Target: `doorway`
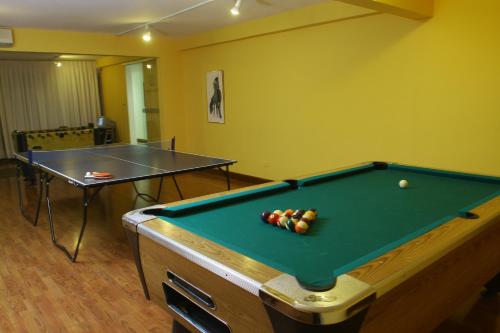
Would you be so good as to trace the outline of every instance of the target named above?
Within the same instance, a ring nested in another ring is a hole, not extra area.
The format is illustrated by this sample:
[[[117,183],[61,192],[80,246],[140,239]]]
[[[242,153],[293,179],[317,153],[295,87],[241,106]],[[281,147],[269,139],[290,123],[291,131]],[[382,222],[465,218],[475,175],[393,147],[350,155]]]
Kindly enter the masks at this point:
[[[156,64],[156,59],[151,59],[142,62],[126,65],[127,94],[130,138],[130,142],[133,144],[160,141],[159,105],[158,100],[158,90]]]

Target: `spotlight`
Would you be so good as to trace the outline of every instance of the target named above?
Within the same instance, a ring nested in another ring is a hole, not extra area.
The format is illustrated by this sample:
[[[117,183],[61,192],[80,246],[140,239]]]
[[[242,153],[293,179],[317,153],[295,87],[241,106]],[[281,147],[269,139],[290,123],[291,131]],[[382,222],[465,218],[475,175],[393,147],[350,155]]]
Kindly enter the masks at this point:
[[[152,69],[152,65],[150,64],[146,64],[146,68],[148,69]]]
[[[55,62],[54,65],[55,63],[56,67],[62,67],[62,63],[60,62]]]
[[[151,32],[148,25],[145,26],[145,31],[143,35],[142,36],[143,40],[146,42],[150,42],[152,39]]]
[[[240,13],[239,9],[240,9],[241,4],[242,0],[236,0],[235,3],[236,4],[232,7],[230,11],[233,16],[238,16]]]

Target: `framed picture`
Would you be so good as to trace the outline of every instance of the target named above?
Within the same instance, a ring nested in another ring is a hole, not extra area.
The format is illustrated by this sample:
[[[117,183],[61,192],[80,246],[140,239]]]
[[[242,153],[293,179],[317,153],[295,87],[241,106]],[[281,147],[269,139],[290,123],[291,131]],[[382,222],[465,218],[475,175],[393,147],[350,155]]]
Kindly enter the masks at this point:
[[[222,70],[215,70],[207,73],[207,86],[208,118],[208,122],[217,123],[225,123],[224,104],[223,74]]]

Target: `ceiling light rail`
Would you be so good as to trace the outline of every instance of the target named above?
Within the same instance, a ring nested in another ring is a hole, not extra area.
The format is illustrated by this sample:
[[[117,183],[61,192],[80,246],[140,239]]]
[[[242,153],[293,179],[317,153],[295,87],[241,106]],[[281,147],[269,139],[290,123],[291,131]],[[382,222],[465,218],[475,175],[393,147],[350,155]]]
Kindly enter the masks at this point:
[[[121,32],[116,35],[121,36],[136,30],[150,28],[152,24],[156,24],[168,19],[179,15],[214,2],[216,0],[206,0],[194,5],[178,11],[160,18],[153,21],[147,22],[133,27],[127,30]]]

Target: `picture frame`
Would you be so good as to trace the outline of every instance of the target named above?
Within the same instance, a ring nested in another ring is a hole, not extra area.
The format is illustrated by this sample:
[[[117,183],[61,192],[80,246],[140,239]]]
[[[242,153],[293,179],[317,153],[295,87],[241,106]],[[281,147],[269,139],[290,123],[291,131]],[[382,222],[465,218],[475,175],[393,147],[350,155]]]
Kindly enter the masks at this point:
[[[208,72],[206,77],[207,105],[207,114],[209,123],[225,123],[224,97],[224,93],[223,70],[214,70]]]

